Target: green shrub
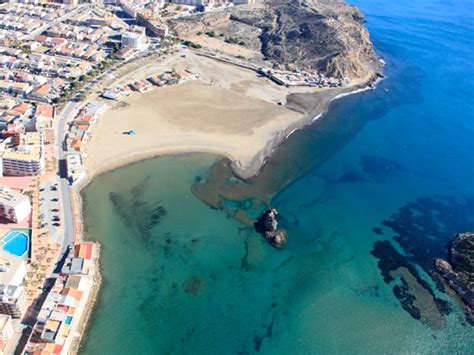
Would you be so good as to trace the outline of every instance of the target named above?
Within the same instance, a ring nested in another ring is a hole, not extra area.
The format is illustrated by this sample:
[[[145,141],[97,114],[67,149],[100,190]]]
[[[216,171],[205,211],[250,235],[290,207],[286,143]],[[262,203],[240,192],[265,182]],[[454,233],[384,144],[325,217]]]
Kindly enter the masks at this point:
[[[187,40],[183,42],[183,45],[187,46],[191,48],[199,49],[202,48],[202,45],[194,43],[194,42]]]
[[[226,43],[235,44],[239,44],[240,40],[238,37],[232,36],[228,36],[230,37],[226,37],[225,40]]]

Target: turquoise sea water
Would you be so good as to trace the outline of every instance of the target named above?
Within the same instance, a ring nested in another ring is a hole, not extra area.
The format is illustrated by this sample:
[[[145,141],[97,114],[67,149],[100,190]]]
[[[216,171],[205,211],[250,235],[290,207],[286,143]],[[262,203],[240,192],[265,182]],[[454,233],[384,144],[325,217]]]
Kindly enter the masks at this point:
[[[212,179],[210,168],[218,158],[204,155],[159,158],[119,169],[98,178],[84,190],[86,221],[88,233],[102,244],[103,289],[81,352],[85,354],[223,354],[233,353],[294,354],[371,354],[390,353],[469,354],[474,352],[474,328],[467,323],[459,305],[438,286],[432,268],[433,257],[446,257],[446,247],[455,232],[474,228],[474,75],[474,4],[470,1],[367,1],[353,1],[366,15],[375,47],[388,63],[386,80],[374,91],[342,99],[333,105],[327,116],[309,128],[294,134],[269,162],[275,174],[284,174],[302,161],[312,169],[274,197],[270,204],[281,212],[282,223],[289,233],[289,242],[281,252],[269,247],[256,232],[218,210],[210,208],[193,195],[191,185]]]

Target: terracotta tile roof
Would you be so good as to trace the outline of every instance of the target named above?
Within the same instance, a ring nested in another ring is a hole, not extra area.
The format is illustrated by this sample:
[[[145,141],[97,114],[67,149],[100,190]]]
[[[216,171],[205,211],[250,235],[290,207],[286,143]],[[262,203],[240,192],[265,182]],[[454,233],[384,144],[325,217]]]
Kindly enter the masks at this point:
[[[78,137],[75,137],[73,140],[71,147],[76,150],[79,151],[82,145],[82,139]]]
[[[41,116],[47,117],[49,118],[53,118],[54,114],[54,107],[51,105],[38,105],[36,109],[35,115],[36,117]]]
[[[86,115],[81,118],[79,119],[82,121],[92,121],[93,119],[93,117],[89,115]]]
[[[43,84],[38,88],[36,89],[36,93],[40,95],[44,95],[50,92],[51,90],[51,86],[48,84]]]
[[[59,38],[55,37],[57,38],[52,38],[51,41],[53,43],[59,44],[66,43],[67,41],[67,40],[63,38]]]
[[[13,84],[13,88],[22,90],[28,88],[29,86],[29,84],[28,83],[16,82]]]
[[[61,311],[67,313],[69,308],[68,306],[67,306],[60,305],[55,308],[59,311]]]
[[[11,85],[11,83],[9,81],[5,80],[0,80],[0,88],[5,89],[9,88]]]
[[[83,292],[72,288],[64,288],[61,293],[61,295],[65,296],[69,296],[77,300],[80,300],[83,294]]]
[[[88,124],[80,124],[76,126],[78,127],[77,128],[81,130],[86,131],[90,128],[90,125]]]
[[[35,40],[39,42],[46,42],[48,39],[48,37],[43,35],[37,35],[39,36],[35,36]]]
[[[87,242],[89,243],[83,243],[75,245],[74,250],[74,257],[78,257],[89,260],[92,258],[93,243]]]
[[[12,108],[13,111],[16,111],[22,114],[24,114],[29,110],[31,109],[31,105],[27,103],[22,103]]]

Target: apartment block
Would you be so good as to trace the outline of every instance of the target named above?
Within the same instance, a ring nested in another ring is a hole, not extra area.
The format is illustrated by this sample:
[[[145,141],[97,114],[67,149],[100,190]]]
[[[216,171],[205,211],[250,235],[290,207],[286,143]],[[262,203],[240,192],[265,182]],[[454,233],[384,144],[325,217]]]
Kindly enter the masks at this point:
[[[21,319],[27,308],[26,294],[25,293],[22,284],[27,274],[26,261],[24,258],[11,254],[0,248],[0,313],[8,315],[15,319]]]
[[[0,314],[0,352],[1,354],[5,353],[5,349],[8,344],[13,337],[14,335],[14,331],[12,317],[9,315],[4,314]]]
[[[121,45],[124,47],[135,49],[139,50],[144,48],[146,46],[147,42],[147,38],[143,30],[140,34],[140,32],[126,32],[122,34],[121,39]]]
[[[42,174],[44,170],[43,142],[42,133],[38,132],[32,132],[20,136],[19,142],[14,142],[11,137],[5,146],[4,144],[2,156],[3,174],[7,176],[33,176]]]
[[[2,217],[16,223],[24,220],[31,212],[31,204],[29,198],[25,195],[18,191],[5,187],[0,187],[0,217]]]

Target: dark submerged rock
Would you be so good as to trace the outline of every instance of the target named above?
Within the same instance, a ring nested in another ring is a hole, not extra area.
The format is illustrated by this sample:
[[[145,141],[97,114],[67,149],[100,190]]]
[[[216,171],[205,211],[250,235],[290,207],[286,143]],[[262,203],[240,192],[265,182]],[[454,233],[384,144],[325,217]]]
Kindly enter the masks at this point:
[[[438,329],[444,325],[442,316],[450,313],[451,311],[449,304],[435,294],[428,282],[424,280],[416,268],[405,255],[401,254],[390,241],[384,240],[375,242],[371,254],[378,259],[378,266],[381,271],[384,280],[386,284],[394,285],[392,290],[394,295],[399,301],[403,309],[409,313],[413,318],[419,320],[434,329]]]
[[[379,227],[376,227],[372,228],[372,230],[375,234],[380,235],[384,235],[383,230]]]
[[[260,218],[258,218],[254,225],[257,232],[265,236],[265,237],[270,244],[276,248],[280,248],[286,243],[287,239],[287,234],[286,230],[278,228],[278,222],[276,218],[278,212],[274,209],[269,209],[264,212]]]

